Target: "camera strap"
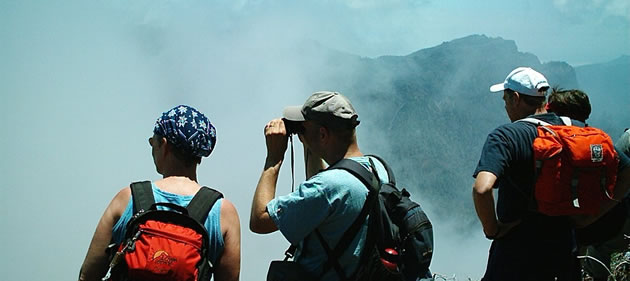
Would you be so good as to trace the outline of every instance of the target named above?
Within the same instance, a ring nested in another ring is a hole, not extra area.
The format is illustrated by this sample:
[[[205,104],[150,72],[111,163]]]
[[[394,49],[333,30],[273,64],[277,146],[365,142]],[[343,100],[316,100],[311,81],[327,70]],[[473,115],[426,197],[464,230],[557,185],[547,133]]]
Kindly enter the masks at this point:
[[[289,138],[291,149],[291,192],[294,192],[295,177],[294,170],[294,153],[293,138],[293,134],[291,134],[290,136],[289,134]]]

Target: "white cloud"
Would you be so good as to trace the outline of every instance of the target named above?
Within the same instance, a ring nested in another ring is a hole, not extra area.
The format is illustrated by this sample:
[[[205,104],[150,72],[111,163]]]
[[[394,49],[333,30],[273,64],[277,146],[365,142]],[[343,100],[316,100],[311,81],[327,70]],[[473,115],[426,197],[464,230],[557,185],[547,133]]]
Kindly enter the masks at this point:
[[[347,0],[346,4],[347,4],[348,7],[361,9],[362,8],[381,8],[385,6],[398,6],[407,2],[409,1],[404,0],[393,0],[389,1],[383,0]]]
[[[608,2],[605,6],[605,11],[610,14],[624,17],[629,20],[630,20],[630,1],[624,0],[612,0],[610,1],[606,1]]]
[[[554,0],[553,3],[556,8],[562,12],[568,14],[578,17],[582,16],[589,17],[595,16],[600,19],[603,17],[612,16],[617,16],[624,17],[626,20],[630,20],[630,1],[624,0]]]

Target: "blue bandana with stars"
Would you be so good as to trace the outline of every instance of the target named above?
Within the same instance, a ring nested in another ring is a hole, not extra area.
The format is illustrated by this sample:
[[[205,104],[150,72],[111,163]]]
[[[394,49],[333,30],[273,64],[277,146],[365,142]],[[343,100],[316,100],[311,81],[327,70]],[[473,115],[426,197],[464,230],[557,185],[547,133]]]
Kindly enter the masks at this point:
[[[179,105],[165,112],[157,120],[153,132],[158,135],[164,136],[171,144],[187,153],[200,157],[206,157],[210,155],[216,143],[216,130],[207,117],[192,107],[185,105]]]

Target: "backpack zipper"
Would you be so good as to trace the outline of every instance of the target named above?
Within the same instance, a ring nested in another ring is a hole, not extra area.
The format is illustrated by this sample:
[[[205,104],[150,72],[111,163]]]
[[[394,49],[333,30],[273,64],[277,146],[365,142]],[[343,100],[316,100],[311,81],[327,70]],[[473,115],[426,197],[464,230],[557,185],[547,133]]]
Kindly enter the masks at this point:
[[[431,224],[430,221],[427,220],[419,224],[415,227],[407,232],[407,234],[403,240],[401,241],[404,241],[409,238],[409,236],[413,233],[414,233],[418,230],[424,226],[428,224]]]
[[[149,230],[150,229],[141,228],[140,231],[141,232],[151,235],[169,239],[172,240],[192,246],[198,250],[201,251],[201,247],[197,245],[196,241],[191,240],[175,234],[158,230],[153,230],[155,229]]]
[[[411,230],[407,232],[406,236],[401,240],[401,245],[404,245],[407,239],[409,239],[411,235],[426,225],[431,225],[430,221],[427,220],[419,224]],[[423,256],[426,256],[427,254],[432,252],[432,248],[427,247],[427,251],[423,253]],[[403,246],[400,252],[402,256],[403,254],[407,251],[406,250]]]

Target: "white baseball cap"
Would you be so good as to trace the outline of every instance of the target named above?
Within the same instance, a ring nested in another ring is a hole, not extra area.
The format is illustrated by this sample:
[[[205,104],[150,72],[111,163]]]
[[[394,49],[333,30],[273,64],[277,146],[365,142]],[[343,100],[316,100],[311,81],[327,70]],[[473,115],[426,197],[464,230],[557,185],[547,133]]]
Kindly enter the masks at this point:
[[[508,75],[503,83],[495,84],[490,87],[490,92],[498,92],[506,89],[510,89],[521,94],[532,96],[545,96],[546,91],[549,87],[547,80],[542,74],[528,67],[518,67],[508,74]]]

